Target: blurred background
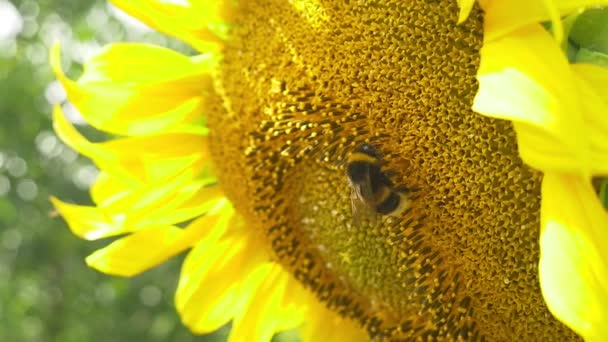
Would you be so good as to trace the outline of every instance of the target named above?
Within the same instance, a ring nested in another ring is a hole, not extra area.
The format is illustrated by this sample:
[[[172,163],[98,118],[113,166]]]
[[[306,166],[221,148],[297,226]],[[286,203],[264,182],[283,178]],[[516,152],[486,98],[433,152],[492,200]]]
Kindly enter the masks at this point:
[[[228,327],[208,336],[193,336],[181,323],[172,303],[182,258],[178,257],[137,277],[126,279],[107,276],[87,267],[83,258],[96,249],[106,245],[108,241],[86,242],[72,235],[62,219],[51,215],[52,208],[48,200],[49,195],[55,195],[64,200],[84,204],[91,203],[87,191],[97,172],[93,165],[57,140],[51,128],[50,114],[53,104],[61,104],[70,120],[80,125],[79,129],[88,136],[102,138],[100,134],[85,126],[77,113],[65,100],[65,94],[52,74],[48,62],[49,47],[57,40],[61,41],[63,54],[70,66],[67,70],[70,76],[78,76],[83,62],[103,45],[117,41],[143,41],[167,46],[187,52],[185,45],[154,32],[101,0],[77,1],[69,0],[15,1],[0,0],[0,335],[0,341],[225,341]]]
[[[75,109],[65,102],[65,94],[53,75],[48,64],[49,47],[57,40],[61,42],[68,74],[73,77],[78,76],[85,60],[105,44],[117,41],[139,41],[163,45],[187,53],[191,52],[185,45],[155,32],[116,9],[103,0],[74,1],[68,0],[16,1],[0,0],[0,341],[225,341],[229,327],[207,336],[193,336],[181,323],[173,306],[173,295],[178,278],[182,257],[177,257],[139,276],[129,279],[106,276],[86,266],[83,259],[94,250],[106,245],[108,241],[88,242],[73,236],[61,218],[53,217],[48,197],[52,194],[64,200],[84,204],[91,203],[87,191],[98,172],[93,165],[60,142],[52,131],[50,117],[53,104],[60,104],[71,121],[79,125],[80,131],[92,138],[102,139],[103,135],[86,126]],[[585,21],[574,29],[569,41],[568,51],[573,59],[608,63],[608,56],[582,47],[604,47],[608,53],[608,35],[588,34],[600,30],[589,25],[608,22],[608,11],[598,11],[591,16],[602,16],[603,20]],[[288,333],[276,339],[291,340],[295,337]]]

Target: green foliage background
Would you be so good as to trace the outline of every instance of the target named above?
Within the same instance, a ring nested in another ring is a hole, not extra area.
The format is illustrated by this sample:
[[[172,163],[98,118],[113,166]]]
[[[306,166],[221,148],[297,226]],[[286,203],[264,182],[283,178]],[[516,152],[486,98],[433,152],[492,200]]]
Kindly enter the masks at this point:
[[[48,50],[55,40],[61,41],[70,76],[79,74],[81,63],[90,53],[107,43],[115,41],[142,41],[171,46],[184,51],[184,46],[157,33],[124,20],[119,20],[105,1],[72,1],[68,0],[18,1],[0,0],[0,28],[9,19],[7,8],[17,9],[21,25],[18,33],[0,36],[0,304],[0,341],[217,341],[226,339],[227,327],[209,336],[193,336],[181,323],[173,305],[173,296],[182,259],[176,258],[135,278],[126,279],[107,276],[87,267],[83,259],[95,249],[106,245],[108,241],[91,242],[80,240],[71,233],[61,218],[50,215],[53,209],[47,199],[51,194],[68,201],[90,203],[87,188],[97,172],[90,163],[59,142],[52,131],[50,117],[53,103],[66,106],[64,96],[48,65]],[[81,124],[78,128],[90,137],[101,138],[99,133]]]
[[[96,173],[94,166],[58,141],[52,131],[50,116],[53,104],[62,105],[65,111],[73,114],[48,65],[48,50],[55,40],[62,43],[67,72],[73,76],[78,76],[84,60],[103,45],[115,41],[142,41],[168,46],[186,53],[190,52],[186,46],[126,19],[103,0],[77,1],[67,0],[17,1],[0,0],[0,341],[224,341],[228,332],[228,326],[209,336],[193,336],[181,323],[173,305],[173,298],[182,258],[178,257],[135,278],[125,279],[103,275],[86,266],[83,259],[94,250],[106,245],[108,241],[86,242],[72,235],[62,219],[53,216],[48,197],[53,194],[64,200],[80,203],[90,203],[87,190]],[[605,63],[608,50],[607,35],[594,34],[607,30],[607,10],[592,10],[584,14],[572,29],[568,48],[573,57]],[[14,33],[4,31],[11,9],[18,16]],[[103,135],[82,124],[78,128],[92,139],[102,139]],[[282,339],[294,339],[293,335],[285,334]]]

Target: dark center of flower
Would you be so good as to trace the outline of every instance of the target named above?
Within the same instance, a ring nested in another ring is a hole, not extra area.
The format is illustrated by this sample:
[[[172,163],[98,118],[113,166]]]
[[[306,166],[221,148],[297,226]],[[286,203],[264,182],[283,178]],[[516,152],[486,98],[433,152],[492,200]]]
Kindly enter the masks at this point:
[[[209,116],[213,157],[226,193],[251,226],[261,232],[272,247],[278,260],[333,310],[360,323],[373,337],[393,339],[428,337],[505,340],[562,340],[574,338],[574,334],[554,319],[544,305],[537,280],[540,175],[524,166],[518,156],[514,131],[508,122],[488,119],[469,110],[477,88],[475,77],[482,43],[482,14],[477,8],[463,25],[456,25],[458,8],[452,1],[295,1],[243,2],[233,28],[234,38],[227,44],[218,82],[214,114]],[[397,186],[419,188],[410,210],[400,217],[381,216],[377,222],[353,226],[349,185],[345,171],[345,157],[364,141],[370,143],[383,154],[383,170]]]

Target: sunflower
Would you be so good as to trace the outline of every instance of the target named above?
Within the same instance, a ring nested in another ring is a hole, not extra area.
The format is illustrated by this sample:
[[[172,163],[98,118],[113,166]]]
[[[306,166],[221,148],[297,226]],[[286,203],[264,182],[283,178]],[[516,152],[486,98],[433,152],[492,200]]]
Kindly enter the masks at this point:
[[[187,251],[174,301],[184,323],[195,333],[211,332],[232,320],[231,341],[269,340],[275,332],[300,326],[304,340],[428,339],[555,340],[604,340],[608,335],[603,319],[608,316],[608,219],[590,180],[608,175],[608,101],[608,71],[595,65],[570,64],[560,48],[564,39],[561,17],[603,1],[434,1],[335,2],[314,0],[229,2],[116,0],[112,3],[158,30],[186,41],[200,53],[189,57],[161,47],[131,43],[110,45],[90,60],[77,82],[66,77],[61,69],[59,47],[53,49],[51,64],[73,103],[92,126],[120,137],[107,142],[89,142],[65,119],[58,106],[53,116],[56,133],[69,145],[94,161],[102,172],[91,189],[92,207],[51,200],[75,234],[87,240],[121,236],[86,259],[88,265],[108,274],[127,276],[138,274],[179,253]],[[411,209],[398,217],[382,216],[375,222],[353,225],[349,187],[344,169],[347,156],[362,143],[370,143],[382,153],[383,169],[395,185],[415,189]],[[539,24],[547,20],[553,21],[553,36]]]

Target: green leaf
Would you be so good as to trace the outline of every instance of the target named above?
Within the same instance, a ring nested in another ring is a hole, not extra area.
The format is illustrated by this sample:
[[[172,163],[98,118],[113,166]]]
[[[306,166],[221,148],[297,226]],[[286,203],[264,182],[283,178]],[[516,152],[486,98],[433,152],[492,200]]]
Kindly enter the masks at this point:
[[[567,57],[571,64],[572,63],[576,61],[576,57],[578,53],[579,50],[578,47],[571,43],[570,41],[566,40],[565,41],[567,45],[565,49],[566,53],[565,51]]]
[[[584,48],[580,48],[576,54],[574,58],[574,62],[579,63],[588,63],[608,67],[608,54],[597,52]]]
[[[599,195],[601,203],[604,205],[604,208],[608,209],[608,178],[605,178],[601,180]]]
[[[597,52],[608,54],[608,8],[593,8],[586,11],[578,16],[570,31],[569,39],[582,48],[585,48]]]
[[[580,10],[575,13],[566,17],[562,20],[564,35],[565,37],[569,37],[572,29],[577,21],[579,17],[584,11]],[[562,49],[567,55],[570,59],[572,55],[574,55],[576,51],[576,47],[571,43],[570,39],[564,39],[562,42]]]

